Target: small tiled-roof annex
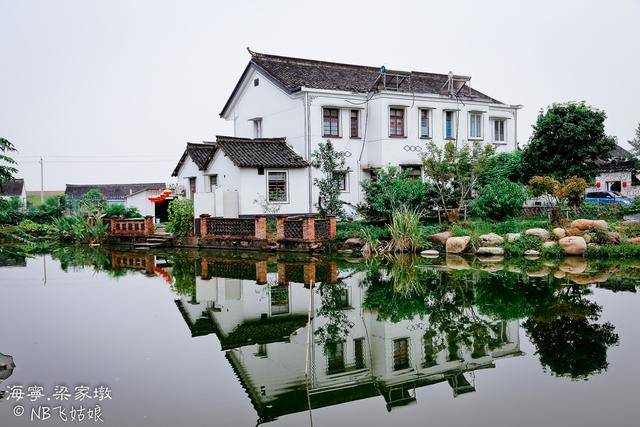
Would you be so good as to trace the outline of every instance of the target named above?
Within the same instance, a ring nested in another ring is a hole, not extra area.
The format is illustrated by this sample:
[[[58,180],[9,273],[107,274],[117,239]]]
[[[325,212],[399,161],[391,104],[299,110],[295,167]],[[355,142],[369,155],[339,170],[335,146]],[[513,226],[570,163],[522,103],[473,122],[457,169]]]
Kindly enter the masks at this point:
[[[217,148],[214,143],[206,142],[201,143],[187,143],[187,146],[182,156],[174,169],[171,176],[177,176],[188,155],[197,166],[199,170],[203,170],[207,168],[208,164],[212,160]]]
[[[261,138],[255,139],[231,137],[227,136],[216,136],[216,144],[224,153],[236,166],[244,168],[264,167],[267,168],[304,168],[308,166],[307,162],[290,148],[286,143],[286,138]]]
[[[366,66],[264,54],[250,51],[251,55],[250,61],[220,114],[224,116],[233,99],[238,92],[244,78],[252,66],[258,69],[280,88],[289,93],[296,93],[304,88],[365,93],[380,89],[380,67]],[[393,81],[394,90],[398,92],[419,94],[446,95],[447,91],[448,74],[443,74],[414,71],[406,71],[386,70],[385,72]],[[456,96],[463,100],[473,100],[499,104],[503,103],[485,94],[466,85]]]

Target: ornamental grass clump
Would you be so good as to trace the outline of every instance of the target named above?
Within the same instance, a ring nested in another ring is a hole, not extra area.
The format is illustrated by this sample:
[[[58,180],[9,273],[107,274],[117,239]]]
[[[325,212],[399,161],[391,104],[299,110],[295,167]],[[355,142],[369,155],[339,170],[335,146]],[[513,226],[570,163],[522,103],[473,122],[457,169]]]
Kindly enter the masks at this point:
[[[422,229],[420,225],[420,220],[422,213],[417,210],[403,207],[393,212],[391,224],[388,225],[391,237],[390,246],[390,252],[414,252],[423,244],[422,233]]]

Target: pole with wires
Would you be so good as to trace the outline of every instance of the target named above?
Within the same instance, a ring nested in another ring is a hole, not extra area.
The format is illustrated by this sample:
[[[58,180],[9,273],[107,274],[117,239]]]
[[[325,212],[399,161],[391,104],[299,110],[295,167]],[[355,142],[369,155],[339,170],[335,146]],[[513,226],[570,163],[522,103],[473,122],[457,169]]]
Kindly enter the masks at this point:
[[[40,195],[40,199],[42,205],[44,202],[44,190],[43,167],[43,158],[41,157],[39,158],[40,168],[40,177],[41,184]]]

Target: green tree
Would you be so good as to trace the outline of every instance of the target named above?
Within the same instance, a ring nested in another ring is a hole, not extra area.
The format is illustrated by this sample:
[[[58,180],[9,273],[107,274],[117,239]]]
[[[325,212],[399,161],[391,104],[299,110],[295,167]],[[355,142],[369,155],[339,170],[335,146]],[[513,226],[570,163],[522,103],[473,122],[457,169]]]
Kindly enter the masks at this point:
[[[194,223],[193,210],[193,203],[188,199],[179,198],[171,201],[168,207],[168,224],[167,229],[177,237],[185,237],[189,235],[193,232]]]
[[[345,154],[335,150],[329,139],[326,143],[320,143],[318,147],[312,154],[310,165],[315,168],[319,169],[322,177],[314,178],[313,183],[319,188],[319,197],[316,206],[321,215],[343,215],[342,201],[340,199],[342,173],[347,173],[345,158]]]
[[[13,175],[18,171],[13,165],[17,165],[14,159],[8,155],[8,153],[17,151],[16,150],[12,143],[6,139],[0,137],[0,187],[4,183],[9,181],[13,179]]]
[[[478,186],[482,187],[501,179],[506,179],[513,182],[522,182],[523,178],[522,151],[514,151],[512,152],[498,153],[489,158],[485,169],[478,177]]]
[[[104,196],[99,190],[94,188],[89,190],[80,197],[79,203],[79,207],[81,211],[91,214],[103,213],[106,208],[107,204],[106,200]]]
[[[628,141],[632,148],[632,152],[635,157],[640,157],[640,122],[636,128],[634,138]]]
[[[449,221],[455,221],[460,210],[464,208],[467,200],[470,196],[472,190],[476,185],[478,178],[485,170],[489,160],[495,151],[491,145],[484,145],[480,143],[471,143],[458,147],[454,141],[449,141],[441,148],[433,142],[427,143],[427,149],[422,159],[425,173],[435,187],[438,194],[438,204],[445,213]],[[449,210],[450,205],[446,202],[451,192],[455,192],[459,196],[453,210]]]
[[[616,146],[615,139],[606,135],[604,125],[606,114],[582,102],[578,103],[555,104],[548,108],[546,112],[541,111],[533,128],[533,134],[523,153],[523,167],[525,175],[529,177],[536,175],[548,175],[561,180],[574,176],[582,177],[589,181],[597,175],[598,167],[595,160],[608,160],[610,151]]]
[[[521,184],[509,181],[503,177],[484,186],[480,189],[476,198],[471,204],[476,215],[487,217],[493,220],[499,221],[505,218],[514,216],[522,212],[522,207],[527,197],[526,190]]]

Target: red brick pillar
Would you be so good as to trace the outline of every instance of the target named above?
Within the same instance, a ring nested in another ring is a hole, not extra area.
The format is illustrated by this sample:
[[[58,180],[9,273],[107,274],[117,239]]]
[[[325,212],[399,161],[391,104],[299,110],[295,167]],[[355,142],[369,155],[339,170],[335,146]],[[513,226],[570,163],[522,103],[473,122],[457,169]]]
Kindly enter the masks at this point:
[[[262,240],[266,239],[266,217],[264,216],[256,216],[255,219],[255,238],[258,239],[262,239]]]
[[[200,217],[200,234],[202,238],[206,237],[207,235],[207,221],[210,216],[209,214],[201,214]]]
[[[337,224],[336,217],[333,215],[329,215],[331,216],[327,216],[327,218],[329,226],[328,237],[331,239],[336,237],[336,230]]]
[[[328,279],[330,284],[336,284],[338,281],[338,275],[337,262],[335,261],[330,261],[328,265],[329,269],[329,275]]]
[[[155,262],[155,256],[153,255],[146,255],[144,259],[145,259],[145,273],[148,275],[152,275],[154,274]]]
[[[277,217],[277,235],[276,237],[278,241],[286,239],[285,238],[285,230],[284,232],[285,226],[285,221],[287,217],[286,215],[281,215]]]
[[[114,218],[109,218],[110,225],[109,230],[109,235],[114,235],[116,234],[116,230],[115,227],[116,227],[115,223],[116,223]]]
[[[302,226],[303,230],[303,240],[307,240],[310,241],[315,240],[315,220],[313,216],[308,216],[303,218],[303,222]]]
[[[262,285],[267,283],[267,262],[265,261],[260,261],[256,263],[256,283]]]
[[[145,221],[144,234],[146,236],[152,235],[154,232],[154,217],[149,215],[144,217]]]

